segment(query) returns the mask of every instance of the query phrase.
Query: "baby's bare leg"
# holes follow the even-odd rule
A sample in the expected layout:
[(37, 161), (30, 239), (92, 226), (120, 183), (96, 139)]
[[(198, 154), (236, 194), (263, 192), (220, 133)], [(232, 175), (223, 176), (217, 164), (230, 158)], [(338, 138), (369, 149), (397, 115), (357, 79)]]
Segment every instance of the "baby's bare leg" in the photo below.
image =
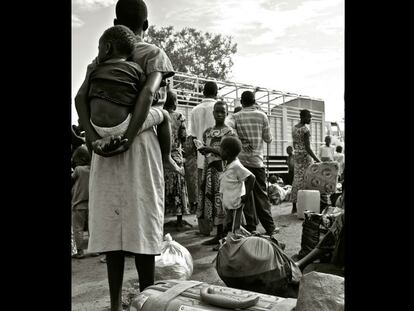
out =
[(180, 168), (171, 156), (172, 137), (171, 132), (171, 122), (170, 117), (168, 112), (160, 107), (151, 107), (148, 115), (141, 128), (136, 135), (138, 135), (143, 131), (153, 127), (153, 126), (157, 126), (157, 134), (163, 160), (164, 167), (176, 172), (184, 176), (184, 167)]

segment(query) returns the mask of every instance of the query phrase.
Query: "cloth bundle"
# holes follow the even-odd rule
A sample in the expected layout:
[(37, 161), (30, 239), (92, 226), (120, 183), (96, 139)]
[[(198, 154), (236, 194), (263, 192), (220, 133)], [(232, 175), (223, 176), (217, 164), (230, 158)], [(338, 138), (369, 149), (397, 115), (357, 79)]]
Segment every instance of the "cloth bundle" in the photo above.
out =
[(216, 269), (220, 277), (227, 286), (241, 289), (254, 291), (265, 294), (274, 295), (282, 297), (293, 297), (291, 285), (297, 285), (302, 275), (300, 270), (292, 259), (287, 256), (279, 246), (277, 241), (266, 236), (253, 236), (246, 233), (242, 234), (228, 233), (226, 240), (219, 250), (216, 259)]
[(338, 175), (338, 171), (339, 167), (337, 162), (320, 162), (318, 163), (314, 163), (309, 166), (305, 173), (304, 182), (305, 180), (305, 189), (310, 190), (319, 190), (321, 194), (331, 194), (335, 192), (337, 183)]

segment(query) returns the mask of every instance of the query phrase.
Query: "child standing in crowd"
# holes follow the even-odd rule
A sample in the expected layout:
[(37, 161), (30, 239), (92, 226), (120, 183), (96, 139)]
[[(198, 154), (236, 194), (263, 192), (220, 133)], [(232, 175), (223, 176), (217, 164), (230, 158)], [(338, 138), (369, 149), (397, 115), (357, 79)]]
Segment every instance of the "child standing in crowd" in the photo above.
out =
[(85, 145), (82, 145), (75, 150), (72, 159), (74, 170), (72, 174), (72, 220), (73, 232), (77, 253), (73, 255), (74, 258), (81, 259), (85, 257), (82, 247), (83, 243), (83, 234), (85, 226), (88, 220), (89, 185), (90, 165), (90, 155)]
[(221, 146), (221, 156), (226, 165), (225, 169), (220, 178), (220, 192), (222, 199), (222, 204), (227, 214), (226, 220), (227, 230), (230, 231), (233, 223), (235, 229), (239, 228), (241, 224), (246, 224), (242, 213), (243, 208), (243, 204), (247, 202), (248, 198), (252, 193), (253, 188), (255, 181), (255, 176), (247, 169), (242, 165), (237, 157), (241, 151), (242, 147), (240, 140), (236, 137), (229, 136), (222, 139)]
[(339, 167), (338, 171), (339, 181), (341, 181), (343, 180), (344, 164), (344, 154), (342, 153), (343, 149), (342, 146), (338, 145), (336, 148), (336, 151), (334, 155), (334, 159), (337, 163), (338, 162)]
[[(137, 39), (133, 32), (128, 28), (122, 25), (117, 25), (106, 29), (99, 41), (99, 50), (96, 68), (90, 73), (88, 95), (90, 107), (90, 121), (97, 134), (102, 138), (107, 138), (96, 143), (95, 147), (109, 155), (122, 145), (129, 142), (125, 136), (129, 124), (132, 119), (132, 112), (137, 101), (138, 96), (145, 80), (144, 72), (138, 64), (127, 60), (133, 51)], [(163, 158), (163, 165), (183, 175), (185, 170), (178, 166), (171, 156), (171, 132), (168, 112), (159, 107), (153, 107), (158, 103), (160, 95), (158, 92), (151, 108), (137, 135), (143, 131), (157, 125), (157, 132)]]
[(330, 136), (326, 136), (325, 139), (325, 145), (321, 146), (319, 152), (319, 157), (322, 162), (334, 161), (334, 147), (330, 146), (331, 142), (331, 138)]
[(204, 245), (214, 245), (219, 244), (219, 240), (224, 236), (223, 227), (225, 223), (226, 214), (222, 206), (220, 191), (220, 182), (219, 177), (223, 171), (223, 163), (220, 151), (220, 145), (223, 138), (227, 136), (236, 136), (235, 131), (224, 123), (227, 113), (227, 104), (222, 101), (217, 101), (214, 106), (213, 113), (215, 121), (215, 126), (206, 129), (203, 135), (204, 146), (198, 149), (200, 153), (206, 156), (200, 190), (200, 204), (197, 211), (197, 217), (208, 220), (213, 225), (217, 226), (217, 232), (215, 237), (202, 243)]
[(286, 150), (286, 151), (288, 155), (286, 161), (286, 163), (288, 167), (288, 173), (287, 175), (285, 184), (288, 185), (292, 185), (294, 176), (294, 161), (293, 148), (292, 146), (288, 146)]

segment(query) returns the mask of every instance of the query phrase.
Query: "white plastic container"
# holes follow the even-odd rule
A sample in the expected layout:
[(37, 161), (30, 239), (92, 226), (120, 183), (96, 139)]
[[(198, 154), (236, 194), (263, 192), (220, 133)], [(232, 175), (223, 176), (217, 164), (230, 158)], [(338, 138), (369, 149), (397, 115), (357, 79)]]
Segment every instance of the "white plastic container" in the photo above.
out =
[(308, 210), (313, 212), (320, 213), (320, 194), (319, 190), (299, 190), (297, 196), (297, 215), (299, 219), (304, 219), (304, 211)]

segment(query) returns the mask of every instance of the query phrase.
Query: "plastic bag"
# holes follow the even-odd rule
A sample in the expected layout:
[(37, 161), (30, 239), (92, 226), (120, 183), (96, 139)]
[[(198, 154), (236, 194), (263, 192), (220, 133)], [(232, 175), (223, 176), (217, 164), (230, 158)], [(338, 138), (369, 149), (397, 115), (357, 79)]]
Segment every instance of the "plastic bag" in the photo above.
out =
[(193, 260), (191, 255), (187, 249), (183, 246), (177, 242), (173, 240), (170, 234), (165, 234), (164, 240), (162, 248), (161, 255), (155, 257), (155, 280), (166, 280), (170, 279), (187, 280), (191, 277), (193, 270)]

